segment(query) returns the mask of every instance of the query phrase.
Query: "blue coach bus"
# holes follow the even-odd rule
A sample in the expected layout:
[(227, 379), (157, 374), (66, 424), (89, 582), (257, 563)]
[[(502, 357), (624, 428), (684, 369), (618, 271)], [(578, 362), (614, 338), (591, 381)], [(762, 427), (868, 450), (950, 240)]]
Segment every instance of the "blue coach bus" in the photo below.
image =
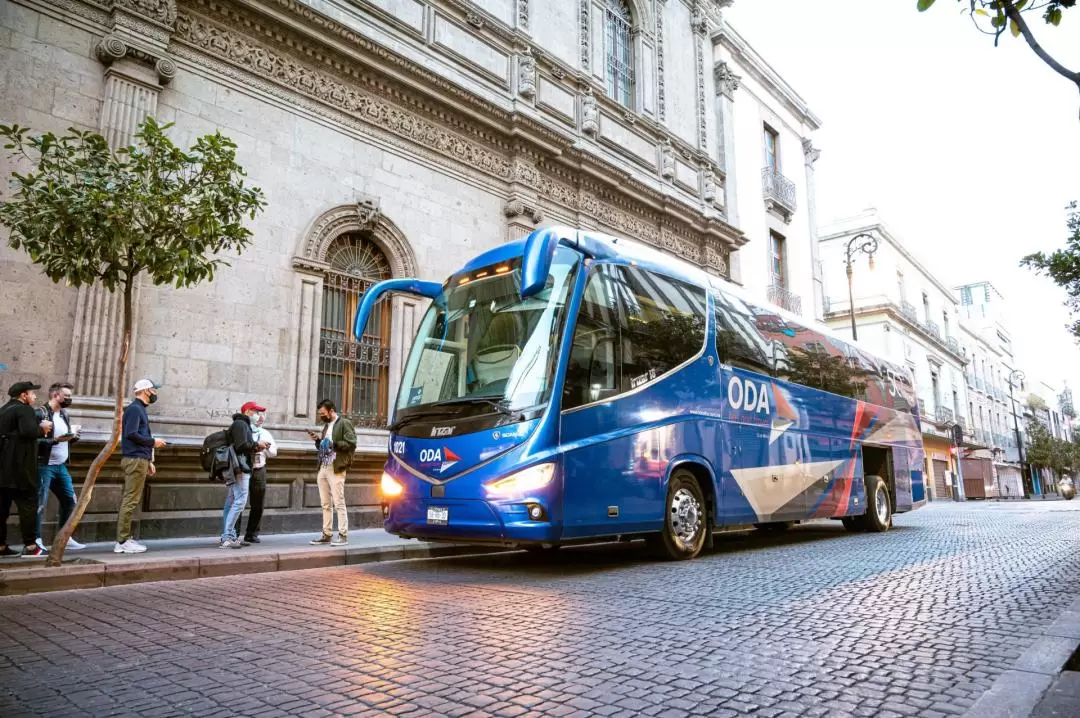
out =
[(353, 331), (360, 337), (377, 300), (388, 292), (410, 293), (431, 299), (407, 361), (390, 430), (389, 455), (380, 481), (386, 530), (396, 535), (424, 540), (467, 541), (540, 550), (597, 539), (644, 537), (663, 557), (691, 559), (712, 541), (713, 530), (731, 526), (779, 528), (810, 519), (840, 519), (849, 530), (886, 531), (894, 515), (925, 504), (924, 456), (912, 373), (777, 308), (747, 300), (740, 290), (692, 265), (639, 244), (594, 233), (555, 227), (484, 252), (442, 283), (397, 278), (376, 284), (363, 296)]

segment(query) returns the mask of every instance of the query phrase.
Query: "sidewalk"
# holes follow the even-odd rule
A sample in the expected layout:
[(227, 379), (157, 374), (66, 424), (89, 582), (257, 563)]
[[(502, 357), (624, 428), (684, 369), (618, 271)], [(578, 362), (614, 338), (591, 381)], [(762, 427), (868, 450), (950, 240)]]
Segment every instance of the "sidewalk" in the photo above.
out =
[(309, 543), (318, 533), (263, 535), (261, 543), (238, 549), (220, 549), (216, 537), (149, 540), (142, 542), (149, 550), (140, 554), (115, 554), (112, 542), (88, 544), (85, 550), (64, 552), (64, 565), (58, 568), (46, 568), (42, 559), (0, 559), (0, 596), (50, 591), (102, 587), (163, 580), (185, 580), (218, 576), (339, 566), (370, 562), (490, 552), (497, 549), (464, 545), (424, 543), (398, 538), (378, 528), (350, 531), (348, 547), (313, 546)]

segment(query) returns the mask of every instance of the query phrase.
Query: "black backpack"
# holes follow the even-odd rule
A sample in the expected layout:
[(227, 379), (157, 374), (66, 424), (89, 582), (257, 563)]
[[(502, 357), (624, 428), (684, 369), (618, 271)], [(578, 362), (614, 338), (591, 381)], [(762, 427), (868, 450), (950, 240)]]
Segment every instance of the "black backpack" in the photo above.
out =
[(203, 470), (207, 471), (211, 481), (222, 481), (233, 467), (235, 462), (230, 430), (224, 429), (209, 435), (204, 439), (200, 453), (200, 459)]

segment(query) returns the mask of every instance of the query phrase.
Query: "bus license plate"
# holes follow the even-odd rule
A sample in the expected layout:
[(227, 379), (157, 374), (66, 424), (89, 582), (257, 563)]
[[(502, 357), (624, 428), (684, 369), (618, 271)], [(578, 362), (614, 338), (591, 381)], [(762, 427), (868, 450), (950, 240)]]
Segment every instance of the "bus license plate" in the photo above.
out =
[(448, 523), (448, 507), (428, 507), (427, 512), (427, 524), (444, 525)]

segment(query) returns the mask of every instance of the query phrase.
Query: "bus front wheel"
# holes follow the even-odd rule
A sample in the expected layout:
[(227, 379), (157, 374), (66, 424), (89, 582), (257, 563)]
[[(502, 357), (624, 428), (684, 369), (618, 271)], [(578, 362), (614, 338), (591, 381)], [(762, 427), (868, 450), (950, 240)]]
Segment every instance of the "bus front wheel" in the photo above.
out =
[(888, 530), (892, 523), (892, 515), (891, 500), (887, 485), (880, 476), (872, 475), (867, 475), (865, 479), (867, 507), (862, 523), (864, 529), (873, 532), (883, 532)]
[(692, 558), (698, 555), (704, 546), (708, 525), (705, 499), (696, 478), (687, 471), (676, 470), (670, 478), (667, 495), (665, 522), (663, 532), (649, 542), (662, 557), (674, 560), (683, 560)]

